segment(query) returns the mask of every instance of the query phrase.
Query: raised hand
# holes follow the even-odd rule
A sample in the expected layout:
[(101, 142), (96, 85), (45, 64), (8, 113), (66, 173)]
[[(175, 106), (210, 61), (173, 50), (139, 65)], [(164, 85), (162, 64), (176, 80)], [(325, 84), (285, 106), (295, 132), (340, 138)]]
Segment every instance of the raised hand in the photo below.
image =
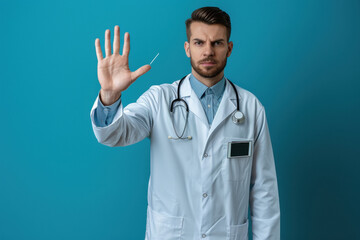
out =
[(96, 53), (98, 61), (98, 79), (101, 86), (100, 95), (101, 102), (105, 105), (110, 105), (114, 103), (120, 96), (122, 91), (126, 90), (137, 78), (144, 74), (151, 69), (150, 65), (144, 65), (132, 73), (129, 68), (128, 60), (130, 49), (130, 38), (129, 33), (125, 33), (124, 39), (124, 43), (122, 55), (119, 54), (120, 48), (120, 31), (119, 26), (115, 26), (114, 29), (113, 54), (111, 54), (110, 29), (105, 31), (105, 52), (106, 56), (104, 59), (100, 44), (100, 40), (97, 38), (95, 42)]

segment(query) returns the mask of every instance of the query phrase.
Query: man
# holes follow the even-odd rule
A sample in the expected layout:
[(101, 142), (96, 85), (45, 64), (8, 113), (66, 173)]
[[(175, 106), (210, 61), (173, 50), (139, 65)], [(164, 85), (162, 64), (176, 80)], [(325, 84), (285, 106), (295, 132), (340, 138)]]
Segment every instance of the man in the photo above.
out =
[[(101, 90), (91, 111), (91, 119), (94, 132), (99, 142), (109, 146), (123, 146), (135, 143), (147, 137), (151, 139), (151, 163), (148, 196), (146, 240), (202, 239), (217, 240), (241, 240), (248, 239), (248, 208), (250, 203), (252, 226), (252, 235), (254, 240), (280, 240), (280, 213), (276, 173), (270, 137), (264, 108), (253, 94), (237, 86), (232, 86), (230, 81), (224, 77), (224, 68), (233, 48), (233, 43), (229, 41), (231, 30), (230, 18), (224, 11), (214, 7), (204, 7), (194, 11), (190, 19), (186, 20), (187, 38), (184, 47), (187, 55), (191, 61), (191, 73), (184, 78), (180, 86), (179, 81), (152, 87), (141, 96), (137, 101), (123, 108), (121, 101), (121, 93), (125, 90), (140, 76), (150, 70), (150, 66), (146, 65), (133, 72), (129, 71), (128, 60), (130, 45), (129, 34), (125, 32), (123, 54), (120, 56), (119, 27), (115, 26), (113, 54), (110, 45), (110, 30), (105, 31), (105, 59), (102, 54), (99, 39), (95, 41), (98, 64), (98, 78), (101, 85)], [(188, 106), (189, 112), (185, 110)]]

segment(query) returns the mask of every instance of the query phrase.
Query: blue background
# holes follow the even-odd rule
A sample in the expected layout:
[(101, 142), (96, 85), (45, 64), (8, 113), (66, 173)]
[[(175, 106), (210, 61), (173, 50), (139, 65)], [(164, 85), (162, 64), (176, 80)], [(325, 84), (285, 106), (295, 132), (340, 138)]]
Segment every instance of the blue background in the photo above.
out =
[(359, 137), (360, 107), (360, 1), (354, 0), (194, 1), (85, 1), (4, 1), (0, 3), (1, 90), (0, 187), (0, 240), (18, 239), (35, 240), (50, 239), (145, 239), (147, 182), (149, 175), (149, 139), (125, 148), (109, 148), (98, 143), (92, 132), (89, 113), (100, 88), (97, 78), (97, 62), (94, 43), (98, 36), (104, 50), (104, 31), (110, 28), (112, 40), (114, 25), (119, 24), (122, 38), (125, 30), (131, 33), (130, 69), (134, 70), (150, 61), (160, 51), (159, 56), (148, 73), (136, 81), (123, 95), (125, 105), (134, 101), (152, 85), (175, 81), (190, 71), (189, 60), (184, 53), (183, 44), (186, 39), (184, 22), (196, 8), (208, 5), (218, 6), (230, 14), (232, 21), (233, 54), (228, 60), (226, 75), (237, 84), (254, 93), (266, 108), (276, 162), (280, 194), (282, 239), (360, 239), (359, 217), (360, 190)]

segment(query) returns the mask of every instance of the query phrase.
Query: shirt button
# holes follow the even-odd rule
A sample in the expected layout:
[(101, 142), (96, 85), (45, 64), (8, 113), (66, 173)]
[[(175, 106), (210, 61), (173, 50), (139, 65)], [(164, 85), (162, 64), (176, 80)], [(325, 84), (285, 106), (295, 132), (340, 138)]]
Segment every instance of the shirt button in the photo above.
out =
[(208, 158), (208, 154), (206, 152), (203, 156), (206, 158), (207, 156)]
[(206, 238), (206, 234), (202, 234), (202, 238)]
[(205, 198), (208, 196), (207, 193), (204, 193), (203, 196)]
[(208, 108), (212, 107), (210, 106), (212, 105), (208, 105)]

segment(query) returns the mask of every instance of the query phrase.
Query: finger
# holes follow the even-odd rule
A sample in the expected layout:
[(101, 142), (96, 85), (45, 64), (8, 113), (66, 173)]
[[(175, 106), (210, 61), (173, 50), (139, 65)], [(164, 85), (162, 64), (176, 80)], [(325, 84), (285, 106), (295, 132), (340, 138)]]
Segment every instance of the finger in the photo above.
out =
[(128, 56), (130, 51), (130, 36), (128, 32), (126, 34), (125, 32), (124, 40), (123, 53), (122, 55)]
[(114, 29), (114, 36), (113, 49), (113, 53), (116, 54), (121, 54), (119, 53), (120, 49), (120, 35), (119, 26), (115, 26)]
[(139, 77), (146, 73), (147, 72), (151, 69), (151, 66), (149, 65), (145, 65), (141, 67), (134, 72), (131, 73), (131, 74), (132, 81), (134, 81)]
[(110, 31), (108, 28), (105, 32), (105, 49), (106, 57), (110, 56), (111, 54), (111, 50), (110, 35)]
[(96, 37), (95, 44), (96, 52), (97, 60), (100, 61), (103, 59), (103, 55), (100, 44), (100, 40), (97, 38)]

